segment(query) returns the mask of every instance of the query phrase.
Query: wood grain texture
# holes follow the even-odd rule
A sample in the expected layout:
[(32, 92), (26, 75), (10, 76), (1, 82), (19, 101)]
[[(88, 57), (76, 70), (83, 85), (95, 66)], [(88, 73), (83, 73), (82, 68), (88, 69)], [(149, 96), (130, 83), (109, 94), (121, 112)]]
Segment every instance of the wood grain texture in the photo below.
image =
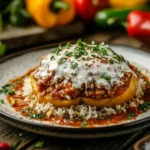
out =
[(76, 21), (66, 26), (61, 27), (57, 27), (52, 29), (47, 30), (37, 26), (31, 26), (24, 28), (12, 27), (8, 27), (0, 34), (0, 38), (3, 42), (3, 43), (7, 45), (7, 49), (9, 52), (13, 52), (17, 49), (21, 49), (26, 48), (30, 46), (37, 45), (45, 43), (51, 43), (55, 41), (61, 40), (75, 36), (80, 35), (85, 32), (85, 28), (83, 23), (79, 21)]
[[(150, 134), (149, 129), (149, 128), (144, 129), (137, 132), (133, 134), (130, 134), (113, 138), (98, 139), (94, 139), (82, 140), (84, 139), (75, 140), (62, 138), (58, 138), (43, 136), (28, 132), (12, 127), (9, 125), (1, 121), (0, 124), (0, 141), (6, 141), (12, 143), (14, 143), (21, 139), (21, 142), (18, 148), (18, 150), (132, 150), (133, 148), (133, 144), (139, 139), (145, 135), (146, 135)], [(122, 31), (110, 31), (109, 33), (105, 31), (98, 31), (100, 32), (95, 32), (87, 36), (82, 36), (82, 39), (88, 42), (90, 42), (93, 40), (97, 42), (101, 42), (104, 41), (107, 43), (113, 43), (122, 44), (142, 49), (146, 51), (150, 52), (150, 49), (142, 43), (134, 39), (127, 37), (126, 33)], [(35, 144), (39, 141), (43, 141), (45, 146), (44, 148), (35, 148)], [(74, 40), (78, 38), (77, 36), (76, 38), (72, 38), (72, 40)]]

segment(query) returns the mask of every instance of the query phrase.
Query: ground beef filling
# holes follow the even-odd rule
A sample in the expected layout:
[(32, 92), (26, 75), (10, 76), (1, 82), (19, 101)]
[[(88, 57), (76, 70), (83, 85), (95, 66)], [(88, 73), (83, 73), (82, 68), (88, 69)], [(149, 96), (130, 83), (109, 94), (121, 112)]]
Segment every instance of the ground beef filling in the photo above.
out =
[(123, 84), (120, 86), (117, 85), (117, 84), (112, 87), (111, 90), (106, 89), (104, 86), (97, 87), (94, 81), (90, 82), (88, 82), (85, 86), (85, 83), (82, 84), (80, 89), (76, 89), (76, 88), (72, 86), (72, 84), (71, 79), (68, 83), (64, 84), (64, 82), (63, 84), (64, 78), (58, 79), (58, 83), (52, 84), (51, 83), (54, 77), (55, 73), (45, 79), (44, 82), (39, 80), (37, 81), (38, 92), (43, 94), (44, 95), (49, 95), (55, 99), (63, 100), (70, 99), (74, 99), (78, 97), (86, 97), (94, 99), (112, 98), (113, 97), (120, 95), (126, 91), (129, 85), (132, 75), (132, 73), (128, 72), (126, 72), (121, 80)]

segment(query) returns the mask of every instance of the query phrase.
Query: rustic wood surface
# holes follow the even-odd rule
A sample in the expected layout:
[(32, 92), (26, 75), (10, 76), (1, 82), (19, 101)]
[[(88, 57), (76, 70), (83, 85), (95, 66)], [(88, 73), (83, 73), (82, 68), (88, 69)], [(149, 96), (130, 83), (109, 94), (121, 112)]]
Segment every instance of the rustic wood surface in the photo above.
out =
[[(40, 148), (40, 150), (132, 150), (135, 142), (144, 136), (150, 134), (149, 128), (144, 129), (139, 131), (135, 133), (130, 134), (112, 138), (102, 139), (90, 139), (86, 140), (80, 139), (81, 140), (66, 139), (43, 136), (32, 133), (18, 129), (7, 124), (1, 121), (0, 122), (0, 141), (6, 141), (11, 143), (15, 143), (20, 140), (21, 141), (18, 150), (37, 150), (39, 149), (35, 148), (35, 144), (39, 141), (43, 141), (44, 143), (44, 148)], [(100, 42), (105, 41), (105, 43), (111, 43), (122, 44), (142, 49), (142, 50), (149, 51), (150, 53), (150, 49), (140, 42), (127, 36), (125, 32), (126, 31), (97, 31), (85, 36), (81, 36), (85, 41), (90, 42), (93, 40), (97, 42)], [(72, 38), (71, 40), (73, 40), (79, 38), (79, 36), (76, 36), (76, 38)], [(67, 39), (63, 39), (67, 41), (69, 40)]]

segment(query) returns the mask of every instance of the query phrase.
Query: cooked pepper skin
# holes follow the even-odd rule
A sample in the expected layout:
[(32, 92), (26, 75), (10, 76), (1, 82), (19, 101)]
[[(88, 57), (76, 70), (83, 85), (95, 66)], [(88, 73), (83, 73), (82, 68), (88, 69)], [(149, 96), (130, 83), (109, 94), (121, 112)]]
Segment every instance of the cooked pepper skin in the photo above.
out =
[(128, 24), (127, 29), (129, 36), (133, 37), (142, 41), (148, 44), (150, 43), (150, 13), (148, 12), (138, 11), (135, 11), (131, 12), (128, 16)]
[(56, 13), (52, 11), (50, 7), (53, 1), (54, 0), (26, 0), (26, 6), (28, 11), (37, 24), (38, 24), (42, 27), (47, 28), (51, 28), (58, 25), (63, 25), (67, 24), (73, 20), (75, 16), (75, 11), (74, 4), (72, 0), (61, 0), (64, 2), (69, 5), (69, 9), (67, 10), (60, 9), (60, 11)]
[(118, 8), (133, 8), (137, 6), (145, 5), (147, 2), (147, 0), (109, 0), (109, 3), (111, 7)]
[(122, 9), (110, 8), (102, 10), (96, 13), (95, 18), (96, 23), (101, 26), (105, 27), (116, 26), (120, 26), (120, 24), (122, 21), (126, 21), (129, 13), (132, 11), (138, 10), (149, 11), (150, 11), (150, 7), (146, 6), (139, 6), (141, 7), (131, 8), (126, 8)]
[(96, 12), (104, 8), (108, 5), (108, 0), (74, 0), (74, 2), (76, 10), (77, 15), (84, 21), (88, 22), (92, 20), (93, 20), (94, 16), (95, 16)]
[(138, 82), (136, 77), (132, 76), (129, 86), (122, 94), (112, 98), (108, 98), (96, 100), (94, 99), (84, 97), (80, 97), (72, 100), (61, 100), (53, 99), (49, 94), (45, 95), (40, 95), (39, 91), (38, 93), (38, 88), (36, 84), (37, 81), (34, 78), (32, 74), (30, 77), (30, 80), (32, 88), (33, 93), (37, 96), (39, 101), (42, 102), (46, 103), (49, 102), (55, 106), (58, 107), (70, 107), (72, 105), (77, 105), (81, 103), (83, 103), (91, 106), (95, 106), (99, 108), (108, 107), (116, 107), (114, 106), (122, 104), (129, 100), (134, 96), (137, 89), (137, 84)]

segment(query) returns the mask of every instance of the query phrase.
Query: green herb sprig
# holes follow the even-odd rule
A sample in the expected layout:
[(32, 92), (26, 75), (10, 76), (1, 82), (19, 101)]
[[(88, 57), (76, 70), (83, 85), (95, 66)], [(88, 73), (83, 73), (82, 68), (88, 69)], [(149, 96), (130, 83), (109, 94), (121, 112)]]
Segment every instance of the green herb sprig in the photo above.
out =
[(65, 47), (68, 49), (71, 48), (72, 44), (71, 46), (70, 42), (68, 42)]
[(103, 73), (100, 77), (108, 81), (112, 80), (111, 79), (111, 76), (107, 76), (104, 74)]
[(78, 63), (71, 62), (71, 69), (73, 69), (77, 68), (78, 64)]
[(37, 148), (44, 148), (44, 141), (38, 141), (35, 145), (34, 147)]
[(2, 99), (0, 99), (0, 104), (4, 104), (4, 100)]
[(89, 124), (84, 120), (81, 124), (80, 127), (82, 128), (86, 126), (87, 125)]
[(130, 112), (127, 117), (129, 119), (130, 119), (134, 118), (135, 114), (134, 112)]
[(37, 113), (39, 114), (31, 113), (29, 115), (30, 119), (40, 119), (45, 117), (45, 115), (43, 114)]
[(14, 85), (7, 84), (1, 87), (3, 88), (0, 89), (0, 93), (3, 93), (7, 95), (14, 95), (15, 93), (15, 91), (13, 91), (13, 87)]
[(64, 64), (67, 60), (67, 58), (65, 57), (61, 57), (63, 58), (59, 59), (58, 64), (61, 65), (59, 64)]
[(139, 105), (138, 108), (144, 112), (148, 111), (149, 108), (150, 110), (150, 102), (146, 102), (144, 103)]

